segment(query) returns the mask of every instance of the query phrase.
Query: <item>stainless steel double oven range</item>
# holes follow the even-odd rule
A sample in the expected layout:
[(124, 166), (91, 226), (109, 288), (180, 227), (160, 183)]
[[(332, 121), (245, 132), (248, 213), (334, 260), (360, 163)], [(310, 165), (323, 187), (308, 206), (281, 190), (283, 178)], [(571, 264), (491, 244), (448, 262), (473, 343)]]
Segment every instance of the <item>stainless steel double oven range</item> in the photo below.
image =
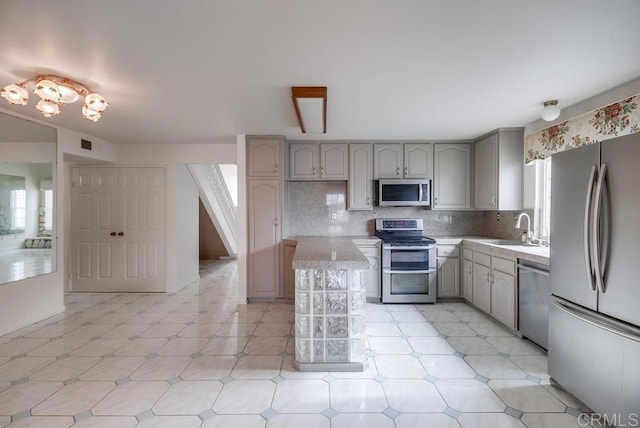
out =
[(382, 240), (381, 273), (382, 303), (432, 303), (436, 301), (437, 270), (436, 261), (436, 248), (434, 239), (423, 237), (423, 219), (387, 219), (381, 218), (376, 220), (376, 236)]

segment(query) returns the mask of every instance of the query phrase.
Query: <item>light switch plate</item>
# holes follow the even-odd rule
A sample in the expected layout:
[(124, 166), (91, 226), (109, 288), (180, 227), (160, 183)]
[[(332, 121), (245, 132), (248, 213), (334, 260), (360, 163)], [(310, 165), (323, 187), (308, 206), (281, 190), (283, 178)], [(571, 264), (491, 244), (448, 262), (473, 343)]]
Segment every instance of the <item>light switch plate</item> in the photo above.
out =
[(337, 220), (337, 213), (335, 212), (331, 212), (330, 215), (331, 220)]

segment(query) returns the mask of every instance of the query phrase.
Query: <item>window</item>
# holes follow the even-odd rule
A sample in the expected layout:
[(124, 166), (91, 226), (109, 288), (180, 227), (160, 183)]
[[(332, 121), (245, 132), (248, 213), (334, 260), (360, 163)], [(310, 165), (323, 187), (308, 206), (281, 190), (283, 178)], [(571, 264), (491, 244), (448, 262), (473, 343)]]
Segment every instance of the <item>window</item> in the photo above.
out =
[(26, 219), (26, 191), (19, 189), (17, 190), (12, 190), (10, 194), (10, 206), (13, 213), (11, 228), (13, 230), (21, 230), (25, 229)]
[(533, 209), (533, 225), (532, 230), (534, 238), (549, 241), (550, 239), (550, 215), (551, 193), (551, 157), (543, 160), (536, 160), (526, 166), (525, 181), (525, 208)]

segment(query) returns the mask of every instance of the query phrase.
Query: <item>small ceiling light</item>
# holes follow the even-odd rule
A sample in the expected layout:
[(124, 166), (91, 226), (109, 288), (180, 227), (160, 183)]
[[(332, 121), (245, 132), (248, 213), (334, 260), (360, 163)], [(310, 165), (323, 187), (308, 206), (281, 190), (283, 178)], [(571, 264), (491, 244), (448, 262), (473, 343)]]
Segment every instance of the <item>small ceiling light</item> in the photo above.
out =
[(102, 96), (89, 90), (86, 86), (67, 78), (51, 75), (40, 75), (32, 79), (19, 83), (6, 85), (0, 92), (1, 96), (7, 100), (10, 104), (15, 104), (26, 105), (28, 100), (28, 93), (26, 86), (33, 85), (33, 91), (42, 99), (36, 104), (36, 109), (42, 113), (45, 117), (51, 117), (60, 113), (60, 110), (64, 105), (77, 102), (81, 96), (85, 97), (85, 104), (82, 110), (83, 117), (96, 123), (102, 116), (102, 113), (109, 105)]
[(541, 112), (541, 118), (546, 121), (552, 121), (556, 119), (560, 116), (561, 110), (557, 105), (559, 100), (550, 100), (544, 102), (544, 107)]
[(328, 87), (291, 87), (293, 103), (302, 133), (326, 133), (327, 88)]
[(23, 86), (18, 84), (10, 84), (1, 89), (0, 92), (1, 96), (7, 100), (10, 104), (17, 105), (26, 105), (28, 100), (28, 93), (27, 89)]

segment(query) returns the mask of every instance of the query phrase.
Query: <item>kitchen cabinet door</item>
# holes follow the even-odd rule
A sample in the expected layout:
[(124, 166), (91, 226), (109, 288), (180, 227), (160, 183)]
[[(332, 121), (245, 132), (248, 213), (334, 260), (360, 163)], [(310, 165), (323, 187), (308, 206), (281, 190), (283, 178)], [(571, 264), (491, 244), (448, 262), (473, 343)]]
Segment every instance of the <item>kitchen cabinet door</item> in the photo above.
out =
[(473, 301), (473, 261), (465, 259), (463, 261), (463, 272), (462, 276), (463, 280), (462, 279), (463, 285), (463, 296), (466, 301), (471, 302)]
[(491, 268), (474, 262), (472, 271), (473, 279), (473, 288), (472, 292), (473, 298), (472, 302), (477, 307), (486, 313), (490, 313), (491, 307)]
[(295, 299), (295, 271), (292, 266), (294, 254), (297, 246), (296, 242), (292, 240), (286, 240), (284, 243), (284, 262), (282, 272), (284, 287), (284, 298), (289, 299)]
[(460, 262), (459, 258), (448, 257), (446, 258), (438, 258), (437, 261), (438, 268), (437, 281), (437, 297), (460, 297), (460, 291), (459, 287), (460, 281)]
[(251, 136), (247, 138), (247, 175), (250, 177), (280, 177), (283, 139), (279, 137), (255, 137)]
[(348, 180), (348, 168), (349, 164), (348, 159), (348, 144), (337, 143), (335, 144), (320, 144), (320, 179), (325, 180)]
[(516, 330), (516, 281), (515, 276), (511, 275), (495, 270), (493, 270), (491, 297), (491, 310), (490, 314), (496, 319), (512, 329)]
[(408, 143), (404, 145), (404, 178), (421, 179), (432, 178), (433, 152), (433, 146), (429, 143)]
[(476, 209), (489, 210), (521, 210), (523, 206), (523, 174), (524, 138), (523, 129), (502, 129), (475, 142), (474, 205)]
[(271, 179), (273, 180), (249, 180), (247, 192), (248, 197), (248, 298), (269, 299), (281, 297), (280, 283), (281, 229), (281, 180)]
[(349, 144), (349, 165), (348, 200), (348, 210), (373, 210), (372, 183), (373, 172), (372, 145), (367, 143), (359, 143), (357, 144)]
[(290, 146), (290, 178), (294, 180), (314, 180), (320, 178), (319, 159), (319, 145), (315, 143), (292, 143)]
[(363, 272), (363, 278), (366, 289), (366, 297), (368, 301), (375, 302), (380, 302), (381, 295), (380, 284), (380, 267), (379, 262), (380, 254), (380, 249), (379, 245), (363, 244), (358, 244), (356, 241), (356, 244), (359, 249), (368, 260), (370, 265), (368, 269)]
[(388, 143), (386, 144), (374, 144), (374, 179), (395, 178), (402, 178), (403, 174), (403, 168), (404, 164), (403, 159), (404, 154), (403, 149), (403, 145), (399, 143)]
[(438, 143), (434, 145), (434, 167), (433, 190), (433, 202), (432, 209), (437, 210), (471, 209), (471, 147), (469, 143), (445, 144)]

